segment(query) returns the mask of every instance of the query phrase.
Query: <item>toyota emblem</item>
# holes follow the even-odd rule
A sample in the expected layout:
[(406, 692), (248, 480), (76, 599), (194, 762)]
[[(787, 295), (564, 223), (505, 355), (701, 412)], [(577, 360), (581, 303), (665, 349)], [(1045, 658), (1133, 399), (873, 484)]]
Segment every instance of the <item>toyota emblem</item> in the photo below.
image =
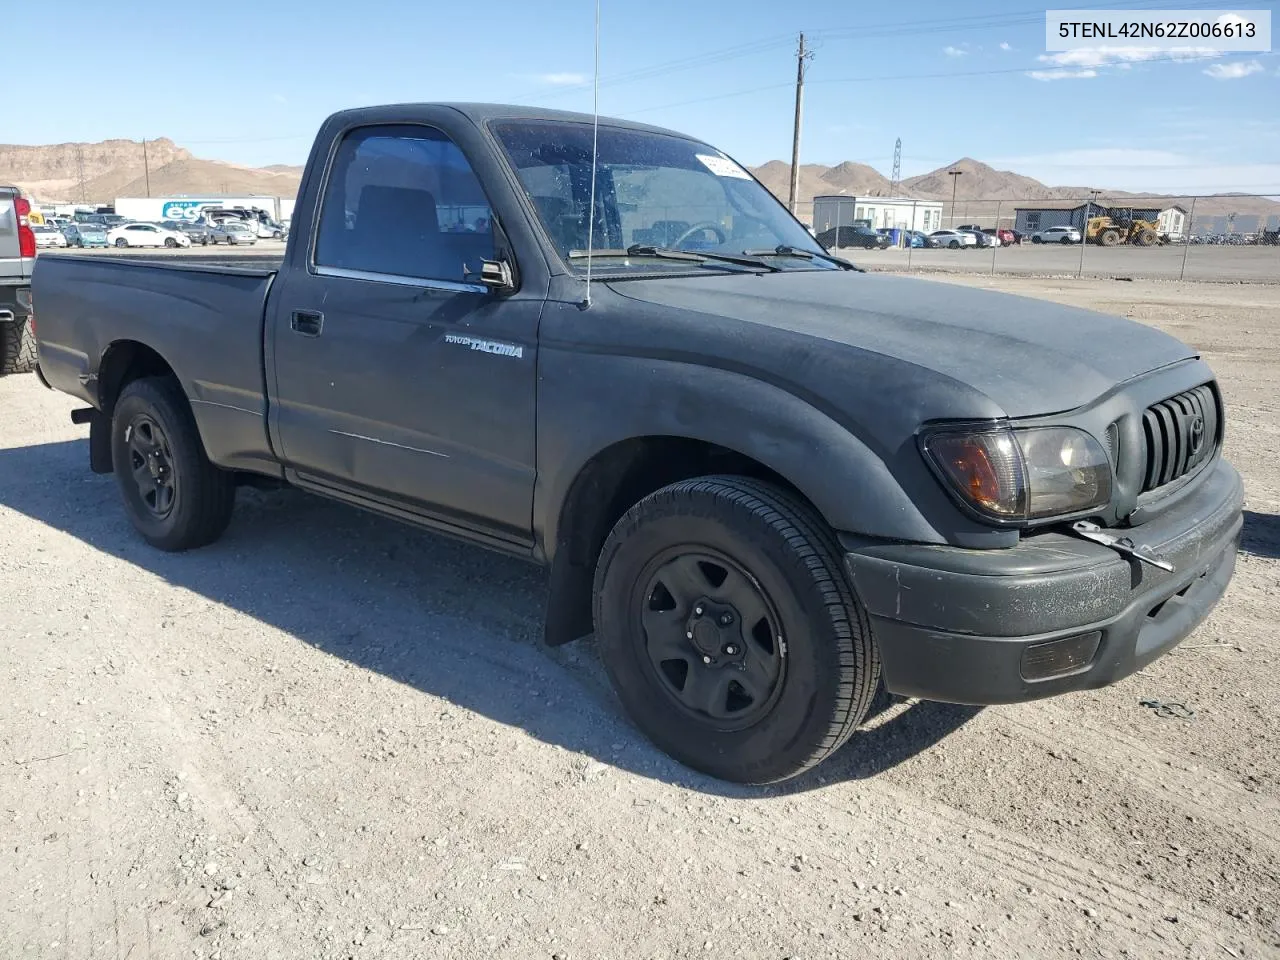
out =
[(1189, 424), (1188, 433), (1189, 448), (1192, 456), (1198, 455), (1204, 443), (1204, 420), (1202, 416), (1197, 415), (1192, 418)]

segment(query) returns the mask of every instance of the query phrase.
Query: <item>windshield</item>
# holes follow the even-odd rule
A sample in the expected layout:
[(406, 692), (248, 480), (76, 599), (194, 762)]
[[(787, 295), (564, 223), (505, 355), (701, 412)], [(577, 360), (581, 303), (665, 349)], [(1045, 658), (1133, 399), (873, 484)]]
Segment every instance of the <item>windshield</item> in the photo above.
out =
[[(707, 145), (674, 136), (603, 126), (599, 127), (595, 221), (592, 245), (595, 250), (624, 251), (637, 246), (721, 254), (772, 252), (780, 247), (825, 256), (810, 233), (762, 186), (732, 160)], [(547, 234), (562, 256), (588, 248), (587, 212), (591, 188), (592, 125), (583, 122), (521, 121), (496, 124), (494, 129), (534, 206)], [(598, 265), (597, 269), (690, 270), (690, 262), (645, 260)], [(795, 258), (784, 265), (796, 269), (837, 269), (823, 260)], [(585, 259), (567, 260), (573, 270), (585, 271)]]

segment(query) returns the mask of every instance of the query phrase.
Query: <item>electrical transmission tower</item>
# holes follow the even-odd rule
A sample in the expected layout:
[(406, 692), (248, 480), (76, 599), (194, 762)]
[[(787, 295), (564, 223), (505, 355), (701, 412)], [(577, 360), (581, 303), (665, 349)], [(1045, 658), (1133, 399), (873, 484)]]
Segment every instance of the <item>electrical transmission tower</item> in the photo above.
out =
[(901, 157), (902, 142), (900, 137), (896, 139), (893, 161), (891, 181), (891, 191), (892, 195), (896, 196), (900, 185)]
[(82, 145), (76, 145), (75, 150), (75, 157), (77, 180), (77, 201), (84, 202), (88, 201), (87, 192), (87, 181), (84, 164), (84, 153)]

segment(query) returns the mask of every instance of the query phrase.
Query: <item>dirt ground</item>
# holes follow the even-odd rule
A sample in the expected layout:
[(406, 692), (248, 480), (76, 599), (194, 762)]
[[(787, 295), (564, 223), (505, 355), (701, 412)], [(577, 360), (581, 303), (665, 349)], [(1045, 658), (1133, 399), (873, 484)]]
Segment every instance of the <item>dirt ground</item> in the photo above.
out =
[[(776, 789), (736, 789), (688, 772), (653, 749), (622, 718), (588, 644), (547, 651), (538, 643), (544, 591), (539, 570), (299, 494), (243, 491), (229, 535), (213, 547), (175, 557), (146, 548), (127, 525), (112, 479), (88, 473), (86, 429), (68, 423), (72, 402), (24, 376), (0, 380), (0, 950), (2, 958), (253, 958), (798, 958), (1280, 957), (1280, 370), (1280, 287), (949, 278), (1119, 313), (1163, 328), (1200, 347), (1219, 373), (1229, 406), (1228, 455), (1247, 478), (1245, 547), (1229, 594), (1214, 615), (1176, 651), (1115, 687), (1027, 705), (982, 709), (897, 702), (812, 776)], [(1142, 699), (1184, 703), (1192, 718), (1160, 717)]]

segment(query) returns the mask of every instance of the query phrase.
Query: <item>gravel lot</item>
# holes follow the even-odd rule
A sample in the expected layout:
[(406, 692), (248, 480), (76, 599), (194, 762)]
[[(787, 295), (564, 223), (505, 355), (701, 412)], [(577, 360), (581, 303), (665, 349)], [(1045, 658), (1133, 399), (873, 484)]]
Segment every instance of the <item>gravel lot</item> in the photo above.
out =
[(878, 270), (989, 274), (999, 274), (1101, 278), (1137, 278), (1159, 280), (1250, 282), (1280, 283), (1280, 245), (1175, 245), (1147, 248), (1128, 247), (1103, 248), (1090, 243), (1084, 249), (1082, 262), (1080, 245), (1022, 243), (1018, 246), (984, 249), (883, 250), (843, 249), (839, 254), (863, 266)]
[[(70, 401), (25, 376), (0, 381), (0, 937), (7, 958), (597, 958), (1280, 957), (1280, 630), (1280, 287), (952, 278), (1110, 311), (1159, 326), (1199, 346), (1220, 375), (1229, 406), (1228, 454), (1246, 476), (1249, 515), (1237, 576), (1220, 610), (1177, 650), (1118, 686), (1040, 703), (982, 710), (913, 702), (894, 703), (816, 774), (778, 789), (737, 789), (692, 774), (657, 753), (620, 717), (589, 644), (546, 651), (538, 642), (544, 593), (539, 570), (293, 492), (243, 492), (229, 535), (210, 549), (172, 557), (146, 548), (127, 525), (112, 480), (88, 473), (86, 429), (69, 424)], [(1140, 699), (1185, 703), (1192, 719), (1162, 718)]]

